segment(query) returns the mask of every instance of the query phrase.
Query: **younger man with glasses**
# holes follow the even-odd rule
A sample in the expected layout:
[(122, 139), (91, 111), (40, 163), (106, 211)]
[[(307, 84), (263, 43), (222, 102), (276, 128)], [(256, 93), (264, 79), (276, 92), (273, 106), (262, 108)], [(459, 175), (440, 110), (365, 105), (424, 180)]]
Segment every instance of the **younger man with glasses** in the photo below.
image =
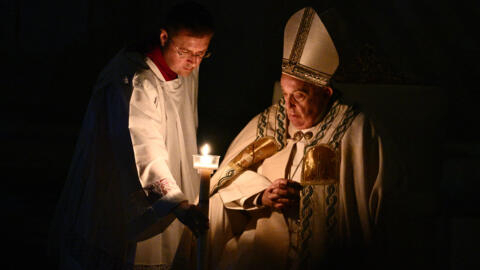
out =
[(191, 203), (199, 191), (199, 176), (193, 167), (192, 154), (197, 153), (196, 141), (198, 73), (201, 61), (209, 55), (207, 50), (214, 31), (213, 21), (210, 13), (198, 4), (188, 2), (172, 7), (155, 45), (144, 51), (124, 49), (109, 63), (100, 75), (89, 104), (80, 134), (68, 178), (61, 196), (52, 228), (51, 248), (59, 257), (60, 269), (161, 269), (170, 267), (180, 239), (180, 235), (185, 224), (196, 234), (208, 229), (208, 219)]

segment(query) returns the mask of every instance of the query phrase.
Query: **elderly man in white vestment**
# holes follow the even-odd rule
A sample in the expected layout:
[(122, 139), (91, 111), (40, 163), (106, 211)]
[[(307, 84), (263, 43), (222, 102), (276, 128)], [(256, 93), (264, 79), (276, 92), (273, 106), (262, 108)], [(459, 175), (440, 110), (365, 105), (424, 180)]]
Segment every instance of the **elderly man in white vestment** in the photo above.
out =
[(329, 82), (339, 63), (337, 51), (327, 29), (314, 9), (308, 7), (296, 12), (287, 23), (285, 29), (281, 84), (283, 95), (278, 104), (273, 105), (252, 119), (231, 144), (222, 163), (211, 181), (209, 260), (209, 269), (344, 269), (349, 266), (359, 266), (366, 262), (371, 254), (379, 222), (386, 178), (384, 152), (381, 139), (372, 122), (362, 113), (351, 106), (343, 104), (336, 90), (332, 89)]
[(210, 54), (207, 50), (214, 31), (212, 15), (201, 5), (189, 1), (173, 6), (152, 46), (134, 46), (124, 49), (115, 56), (100, 75), (89, 104), (80, 134), (68, 178), (58, 205), (52, 228), (51, 248), (59, 257), (59, 269), (166, 269), (170, 267), (185, 225), (197, 235), (208, 228), (208, 219), (194, 203), (199, 191), (199, 175), (193, 167), (192, 155), (198, 152), (196, 141), (197, 117), (197, 100), (199, 65)]

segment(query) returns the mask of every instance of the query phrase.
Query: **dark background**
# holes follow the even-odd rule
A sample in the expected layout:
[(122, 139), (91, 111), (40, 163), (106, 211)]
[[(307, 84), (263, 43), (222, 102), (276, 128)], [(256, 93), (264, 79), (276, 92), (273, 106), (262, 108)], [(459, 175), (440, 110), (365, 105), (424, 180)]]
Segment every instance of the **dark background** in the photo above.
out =
[[(363, 109), (377, 121), (380, 128), (394, 144), (406, 167), (409, 194), (404, 199), (404, 210), (409, 216), (403, 237), (411, 252), (404, 255), (412, 269), (479, 269), (478, 250), (480, 219), (479, 200), (476, 194), (480, 187), (480, 140), (477, 132), (479, 91), (478, 80), (480, 53), (479, 38), (476, 20), (480, 14), (478, 1), (387, 0), (383, 1), (312, 1), (300, 0), (234, 1), (204, 0), (215, 16), (218, 28), (212, 45), (213, 57), (202, 64), (200, 80), (198, 143), (209, 142), (216, 154), (223, 155), (230, 141), (252, 117), (271, 104), (274, 82), (279, 79), (284, 25), (291, 14), (308, 4), (330, 19), (327, 25), (341, 56), (341, 64), (335, 77), (336, 86), (344, 92), (347, 100), (359, 103)], [(172, 1), (92, 0), (50, 1), (1, 0), (2, 43), (0, 48), (3, 67), (3, 93), (0, 103), (1, 116), (0, 133), (2, 144), (1, 164), (3, 185), (1, 199), (3, 222), (4, 269), (24, 269), (55, 265), (46, 256), (47, 232), (55, 205), (64, 183), (78, 133), (93, 84), (100, 70), (120, 48), (154, 30)]]

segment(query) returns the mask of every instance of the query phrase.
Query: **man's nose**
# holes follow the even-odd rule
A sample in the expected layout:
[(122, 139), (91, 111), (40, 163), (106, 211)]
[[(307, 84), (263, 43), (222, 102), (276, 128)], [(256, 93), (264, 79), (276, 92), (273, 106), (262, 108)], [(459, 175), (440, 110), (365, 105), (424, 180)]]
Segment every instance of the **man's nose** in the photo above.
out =
[(197, 67), (200, 63), (201, 61), (200, 57), (192, 55), (190, 55), (187, 59), (188, 63), (192, 64), (193, 67)]
[(293, 101), (291, 96), (285, 96), (285, 105), (287, 109), (290, 109), (295, 106), (295, 105)]

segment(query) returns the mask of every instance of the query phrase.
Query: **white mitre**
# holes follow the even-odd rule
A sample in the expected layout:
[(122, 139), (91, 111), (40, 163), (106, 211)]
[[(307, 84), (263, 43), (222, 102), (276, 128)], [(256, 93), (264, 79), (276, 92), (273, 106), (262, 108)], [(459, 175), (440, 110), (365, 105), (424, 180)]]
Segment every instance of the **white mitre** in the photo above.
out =
[(299, 79), (319, 86), (326, 86), (339, 65), (339, 58), (333, 42), (326, 28), (318, 15), (313, 8), (307, 7), (298, 11), (290, 17), (285, 27), (284, 34), (284, 43), (282, 65), (282, 73), (290, 75)]

